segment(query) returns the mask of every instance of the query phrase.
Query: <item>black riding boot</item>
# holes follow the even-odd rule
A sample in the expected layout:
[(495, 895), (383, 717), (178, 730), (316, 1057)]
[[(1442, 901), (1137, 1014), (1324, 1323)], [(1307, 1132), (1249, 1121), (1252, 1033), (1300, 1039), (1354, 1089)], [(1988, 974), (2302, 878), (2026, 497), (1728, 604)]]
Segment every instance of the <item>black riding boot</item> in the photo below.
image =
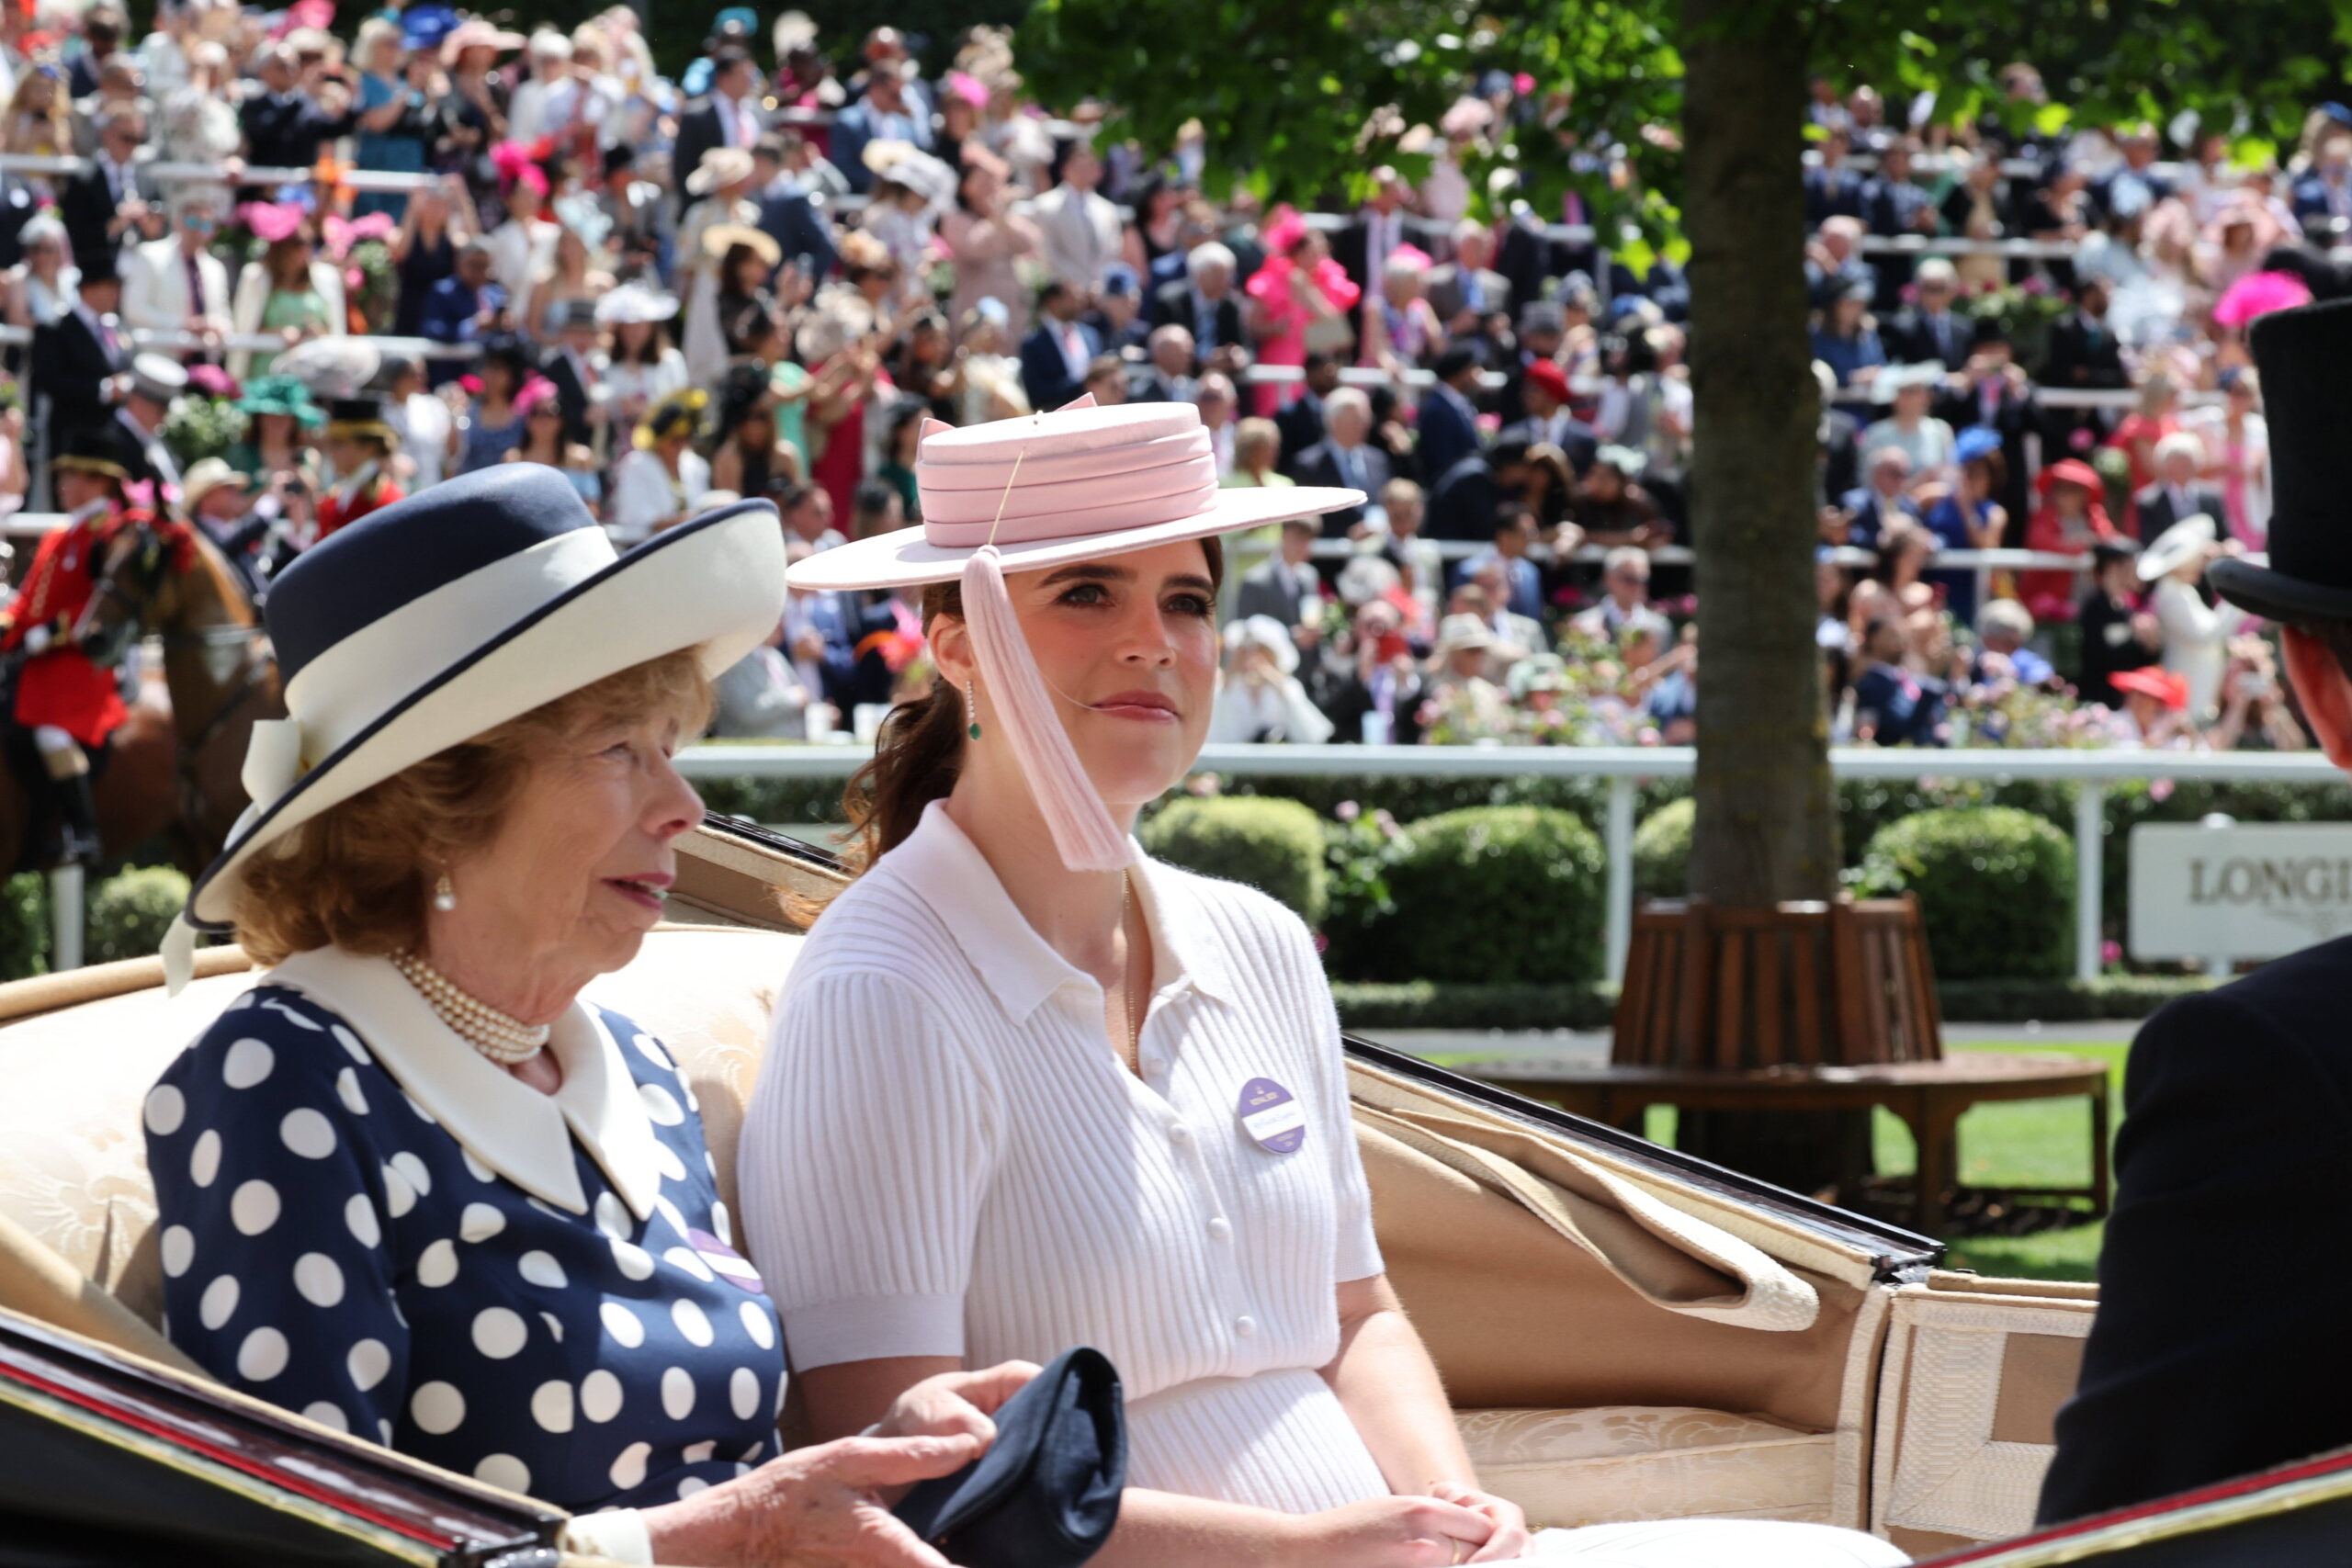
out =
[(79, 864), (95, 871), (102, 861), (103, 853), (97, 829), (94, 795), (89, 775), (85, 773), (56, 782), (62, 819), (61, 862)]

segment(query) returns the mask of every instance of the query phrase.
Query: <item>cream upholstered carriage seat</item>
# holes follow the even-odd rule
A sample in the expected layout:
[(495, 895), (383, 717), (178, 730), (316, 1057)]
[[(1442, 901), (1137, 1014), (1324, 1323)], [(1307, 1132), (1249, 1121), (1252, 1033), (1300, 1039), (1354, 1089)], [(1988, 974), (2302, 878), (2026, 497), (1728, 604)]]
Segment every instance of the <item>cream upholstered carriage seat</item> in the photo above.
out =
[[(165, 998), (153, 964), (71, 973), (39, 983), (51, 1010), (0, 1024), (0, 1304), (160, 1359), (181, 1361), (159, 1335), (162, 1298), (155, 1208), (141, 1124), (145, 1092), (175, 1055), (254, 979), (232, 953), (205, 953), (197, 981), (176, 998)], [(1499, 1395), (1458, 1418), (1486, 1483), (1550, 1525), (1702, 1516), (1860, 1523), (1853, 1482), (1858, 1455), (1827, 1425), (1680, 1404), (1601, 1404), (1561, 1409), (1517, 1394), (1510, 1376), (1475, 1369), (1466, 1381)], [(593, 987), (591, 996), (640, 1021), (670, 1043), (695, 1085), (723, 1194), (733, 1204), (735, 1145), (775, 996), (797, 939), (763, 931), (702, 929), (659, 931), (635, 965)], [(1544, 1356), (1609, 1359), (1614, 1313), (1566, 1299), (1521, 1303), (1556, 1324), (1560, 1343)], [(1368, 1159), (1384, 1208), (1399, 1181), (1419, 1179), (1415, 1156), (1389, 1134), (1416, 1134), (1392, 1120), (1388, 1134), (1366, 1133)], [(1447, 1348), (1464, 1337), (1418, 1310), (1450, 1380)], [(1423, 1250), (1384, 1223), (1383, 1239), (1402, 1259)], [(1399, 1199), (1400, 1223), (1419, 1223), (1426, 1207)], [(1578, 1350), (1580, 1318), (1598, 1337)], [(1622, 1311), (1666, 1315), (1636, 1299)], [(1811, 1336), (1747, 1335), (1779, 1341)]]

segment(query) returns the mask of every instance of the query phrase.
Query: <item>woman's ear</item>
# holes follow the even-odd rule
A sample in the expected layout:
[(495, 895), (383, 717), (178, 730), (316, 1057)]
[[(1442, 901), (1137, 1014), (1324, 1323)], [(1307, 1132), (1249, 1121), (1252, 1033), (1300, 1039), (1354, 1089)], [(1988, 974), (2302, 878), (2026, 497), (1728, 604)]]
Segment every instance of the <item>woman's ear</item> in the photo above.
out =
[(961, 616), (943, 614), (934, 617), (927, 635), (935, 666), (942, 676), (959, 689), (968, 689), (976, 671), (976, 660), (967, 623)]
[(2311, 634), (2291, 626), (2283, 630), (2283, 648), (2287, 676), (2325, 754), (2336, 766), (2352, 772), (2352, 682), (2327, 645)]

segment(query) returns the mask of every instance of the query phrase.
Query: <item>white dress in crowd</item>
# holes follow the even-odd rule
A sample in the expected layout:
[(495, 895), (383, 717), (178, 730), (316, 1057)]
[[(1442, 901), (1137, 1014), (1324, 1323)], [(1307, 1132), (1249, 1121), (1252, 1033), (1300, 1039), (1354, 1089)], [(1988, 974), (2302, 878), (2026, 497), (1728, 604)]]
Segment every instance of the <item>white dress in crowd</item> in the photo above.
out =
[(695, 512), (710, 487), (708, 461), (688, 447), (680, 455), (678, 473), (673, 475), (654, 451), (632, 448), (615, 468), (612, 490), (604, 513), (604, 526), (608, 536), (623, 550), (650, 538), (655, 524)]
[(712, 196), (695, 202), (684, 213), (673, 250), (677, 259), (677, 285), (684, 303), (681, 340), (684, 367), (696, 386), (717, 386), (725, 375), (729, 357), (725, 335), (718, 316), (718, 259), (705, 257), (703, 236), (711, 226), (725, 223), (757, 224), (759, 213), (756, 204), (741, 198), (730, 204)]
[[(597, 384), (605, 389), (608, 406), (616, 411), (635, 405), (641, 412), (672, 392), (684, 389), (690, 382), (684, 356), (676, 347), (664, 345), (652, 363), (621, 362), (602, 349), (592, 356), (591, 363), (597, 375)], [(634, 424), (625, 427), (616, 421), (612, 433), (616, 444), (627, 439)]]
[[(978, 849), (936, 801), (913, 833), (831, 904), (785, 977), (771, 1043), (743, 1129), (739, 1168), (747, 1232), (779, 1307), (796, 1369), (903, 1356), (1046, 1360), (1079, 1343), (1104, 1350), (1126, 1389), (1132, 1485), (1299, 1514), (1386, 1495), (1380, 1469), (1320, 1369), (1338, 1354), (1337, 1286), (1384, 1272), (1351, 1122), (1337, 1018), (1307, 928), (1267, 896), (1145, 859), (1130, 875), (1152, 950), (1154, 988), (1138, 1034), (1136, 1073), (1107, 1048), (1102, 989), (1035, 933)], [(1631, 1563), (1863, 1568), (1908, 1561), (1883, 1541), (1822, 1527), (1725, 1520), (1615, 1527), (1616, 1544), (1547, 1531), (1541, 1551)], [(1304, 1139), (1272, 1153), (1241, 1122), (1243, 1096), (1267, 1081), (1288, 1092), (1303, 1115)]]
[(1329, 739), (1334, 728), (1332, 721), (1312, 704), (1301, 682), (1294, 675), (1283, 675), (1277, 685), (1226, 677), (1217, 690), (1206, 739), (1212, 743), (1248, 742), (1264, 739), (1300, 744), (1318, 744)]
[(2227, 665), (2226, 644), (2229, 628), (2239, 616), (2225, 604), (2208, 606), (2194, 586), (2169, 576), (2155, 585), (2151, 604), (2163, 634), (2162, 665), (2166, 671), (2185, 677), (2188, 687), (2188, 715), (2199, 724), (2211, 719), (2218, 707), (2221, 683)]

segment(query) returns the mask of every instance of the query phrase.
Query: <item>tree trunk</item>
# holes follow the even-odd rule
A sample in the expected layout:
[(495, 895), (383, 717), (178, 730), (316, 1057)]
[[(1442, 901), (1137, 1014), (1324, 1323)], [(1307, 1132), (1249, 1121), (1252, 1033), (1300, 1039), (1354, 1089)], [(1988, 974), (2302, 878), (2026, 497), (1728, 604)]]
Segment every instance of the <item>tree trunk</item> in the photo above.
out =
[[(1690, 891), (1722, 908), (1754, 908), (1832, 895), (1838, 867), (1836, 802), (1828, 763), (1813, 569), (1818, 406), (1806, 330), (1801, 130), (1806, 76), (1805, 28), (1792, 0), (1683, 0), (1685, 179), (1682, 219), (1691, 247), (1690, 366), (1695, 401), (1690, 501), (1702, 671), (1697, 703), (1696, 813), (1689, 867)], [(1830, 1113), (1684, 1113), (1677, 1137), (1682, 1147), (1803, 1192), (1842, 1187), (1868, 1168), (1869, 1120)]]
[(1836, 805), (1828, 767), (1814, 581), (1817, 400), (1806, 329), (1801, 141), (1806, 64), (1804, 28), (1789, 0), (1684, 0), (1686, 170), (1682, 218), (1691, 246), (1690, 369), (1696, 407), (1690, 489), (1702, 672), (1697, 701), (1696, 817), (1690, 862), (1690, 891), (1722, 907), (1762, 907), (1783, 900), (1826, 898), (1835, 890), (1838, 863)]

